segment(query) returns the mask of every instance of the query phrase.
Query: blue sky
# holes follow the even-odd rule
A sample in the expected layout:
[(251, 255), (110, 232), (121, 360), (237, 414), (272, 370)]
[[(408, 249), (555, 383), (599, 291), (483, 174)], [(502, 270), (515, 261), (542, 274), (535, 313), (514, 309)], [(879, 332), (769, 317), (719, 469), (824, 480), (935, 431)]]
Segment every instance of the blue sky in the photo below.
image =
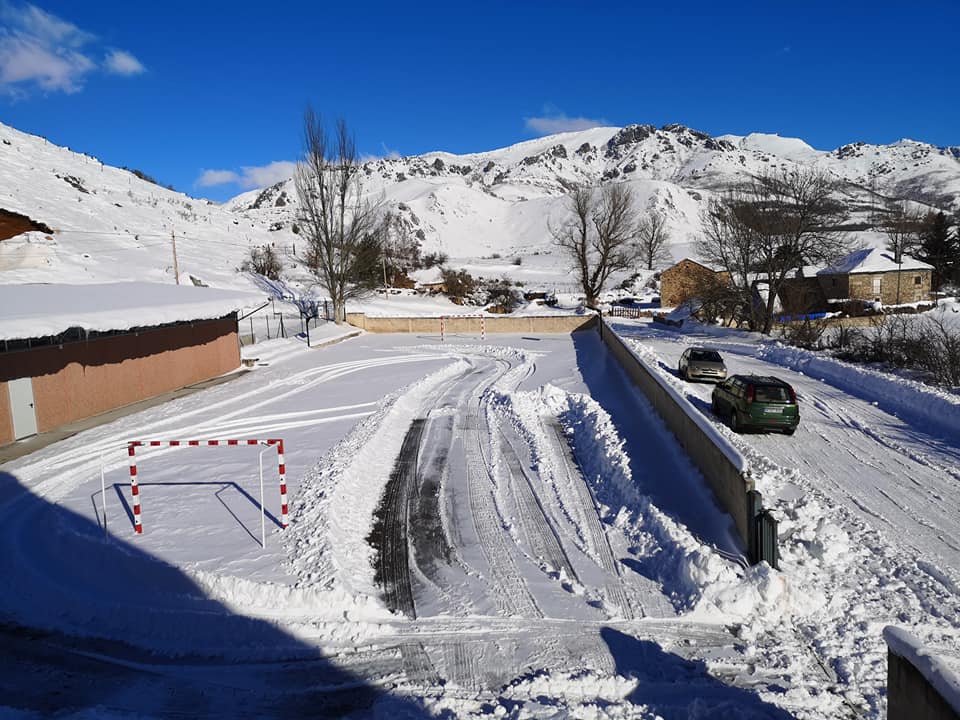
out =
[(437, 149), (457, 153), (490, 150), (544, 134), (595, 125), (682, 123), (712, 134), (766, 132), (801, 138), (820, 150), (855, 141), (886, 143), (905, 137), (941, 145), (960, 145), (960, 4), (957, 0), (752, 2), (553, 2), (418, 3), (216, 2), (172, 0), (151, 3), (0, 0), (0, 121), (116, 165), (136, 168), (181, 191), (220, 200), (281, 178), (302, 150), (301, 119), (308, 103), (327, 118), (344, 117), (364, 155), (417, 154)]

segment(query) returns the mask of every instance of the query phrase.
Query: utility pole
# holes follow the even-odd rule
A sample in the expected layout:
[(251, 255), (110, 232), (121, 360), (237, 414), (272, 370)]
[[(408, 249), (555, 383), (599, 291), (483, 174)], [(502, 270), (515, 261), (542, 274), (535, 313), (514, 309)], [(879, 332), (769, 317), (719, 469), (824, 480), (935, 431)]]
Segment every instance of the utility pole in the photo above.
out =
[(176, 247), (175, 232), (171, 231), (172, 248), (173, 256), (173, 264), (176, 282), (177, 286), (180, 284), (178, 263)]

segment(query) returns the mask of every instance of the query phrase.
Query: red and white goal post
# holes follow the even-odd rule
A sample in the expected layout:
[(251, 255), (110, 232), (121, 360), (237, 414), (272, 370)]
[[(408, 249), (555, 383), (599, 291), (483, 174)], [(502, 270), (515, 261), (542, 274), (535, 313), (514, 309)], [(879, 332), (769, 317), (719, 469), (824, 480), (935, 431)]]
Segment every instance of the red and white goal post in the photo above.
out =
[(288, 511), (287, 490), (285, 476), (284, 443), (283, 439), (209, 439), (207, 440), (154, 440), (132, 441), (127, 442), (129, 459), (131, 492), (133, 505), (134, 529), (137, 534), (142, 534), (141, 506), (136, 461), (136, 447), (170, 447), (185, 446), (189, 447), (210, 446), (250, 446), (265, 445), (277, 447), (281, 504), (281, 522), (283, 530), (288, 527)]
[(442, 315), (439, 317), (440, 325), (440, 332), (441, 342), (445, 342), (445, 333), (451, 324), (460, 324), (455, 322), (460, 319), (469, 320), (474, 320), (479, 319), (481, 341), (485, 341), (485, 316), (482, 314), (455, 314), (453, 315)]

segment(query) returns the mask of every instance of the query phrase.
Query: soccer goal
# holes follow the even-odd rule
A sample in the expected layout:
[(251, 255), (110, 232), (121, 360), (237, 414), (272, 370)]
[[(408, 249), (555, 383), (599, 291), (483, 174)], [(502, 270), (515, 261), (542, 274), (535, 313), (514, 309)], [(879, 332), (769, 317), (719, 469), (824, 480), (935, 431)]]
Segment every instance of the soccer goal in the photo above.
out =
[(441, 342), (445, 341), (446, 334), (461, 333), (476, 333), (479, 328), (481, 341), (485, 341), (485, 316), (481, 314), (457, 314), (453, 315), (442, 315), (439, 317)]
[[(239, 446), (259, 446), (275, 447), (278, 454), (278, 462), (281, 503), (281, 525), (285, 530), (288, 526), (288, 512), (287, 491), (285, 477), (284, 443), (283, 439), (206, 439), (204, 440), (146, 440), (128, 441), (129, 471), (134, 520), (134, 529), (136, 534), (143, 534), (143, 528), (141, 514), (141, 499), (136, 460), (136, 448), (141, 447), (181, 447), (220, 446), (234, 447)], [(261, 496), (263, 478), (261, 463)], [(261, 498), (261, 513), (263, 512), (262, 497)]]

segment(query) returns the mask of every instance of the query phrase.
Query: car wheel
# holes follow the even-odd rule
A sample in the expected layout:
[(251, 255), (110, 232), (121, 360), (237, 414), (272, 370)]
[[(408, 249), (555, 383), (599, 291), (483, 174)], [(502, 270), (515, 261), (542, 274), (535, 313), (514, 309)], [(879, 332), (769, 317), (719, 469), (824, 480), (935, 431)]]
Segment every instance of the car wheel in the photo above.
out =
[(718, 408), (717, 403), (715, 398), (711, 398), (711, 411), (716, 415), (718, 415)]
[(730, 426), (733, 431), (737, 433), (742, 432), (743, 427), (740, 421), (738, 413), (736, 409), (732, 407), (730, 415)]
[(788, 428), (784, 430), (784, 435), (785, 433), (788, 437), (794, 435), (796, 428), (794, 427), (792, 428)]

